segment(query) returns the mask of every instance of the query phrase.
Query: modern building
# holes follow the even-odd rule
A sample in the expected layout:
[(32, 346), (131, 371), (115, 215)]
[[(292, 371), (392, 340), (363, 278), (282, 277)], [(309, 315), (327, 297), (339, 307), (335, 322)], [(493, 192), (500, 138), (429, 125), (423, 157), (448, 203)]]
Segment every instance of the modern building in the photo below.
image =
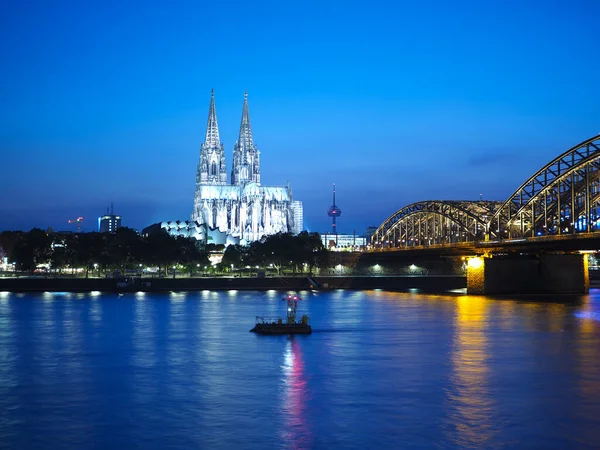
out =
[(107, 214), (98, 218), (98, 231), (102, 233), (108, 232), (111, 233), (115, 232), (117, 229), (121, 227), (121, 215), (115, 215), (112, 203), (110, 209), (107, 208)]
[(193, 238), (199, 241), (203, 244), (220, 244), (227, 245), (236, 243), (236, 241), (229, 235), (216, 229), (212, 230), (207, 228), (205, 224), (194, 221), (164, 221), (148, 226), (142, 230), (142, 236), (146, 237), (152, 234), (165, 230), (170, 236), (179, 237)]
[(320, 235), (324, 246), (332, 250), (338, 250), (357, 249), (366, 245), (366, 238), (361, 236), (344, 234), (325, 233)]
[(298, 234), (304, 230), (303, 221), (303, 205), (301, 201), (293, 200), (291, 203), (291, 207), (293, 218), (293, 223), (292, 234)]
[(258, 240), (262, 237), (280, 232), (296, 232), (302, 228), (302, 203), (293, 200), (290, 186), (261, 186), (260, 152), (253, 139), (250, 123), (247, 94), (244, 94), (243, 110), (238, 139), (233, 148), (233, 165), (231, 171), (231, 183), (227, 184), (227, 173), (224, 146), (220, 140), (213, 89), (211, 96), (205, 140), (200, 149), (200, 155), (196, 177), (196, 187), (191, 222), (206, 225), (208, 230), (216, 230), (227, 235), (227, 241), (245, 244)]

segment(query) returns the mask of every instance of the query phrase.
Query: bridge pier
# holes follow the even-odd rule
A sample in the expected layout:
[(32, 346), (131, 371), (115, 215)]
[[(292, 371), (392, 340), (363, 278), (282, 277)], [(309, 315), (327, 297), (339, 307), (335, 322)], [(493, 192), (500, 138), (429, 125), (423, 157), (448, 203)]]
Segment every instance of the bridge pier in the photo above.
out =
[(572, 254), (517, 255), (508, 257), (476, 258), (469, 258), (467, 268), (467, 294), (494, 295), (543, 294), (587, 294), (589, 290), (589, 279), (587, 254)]

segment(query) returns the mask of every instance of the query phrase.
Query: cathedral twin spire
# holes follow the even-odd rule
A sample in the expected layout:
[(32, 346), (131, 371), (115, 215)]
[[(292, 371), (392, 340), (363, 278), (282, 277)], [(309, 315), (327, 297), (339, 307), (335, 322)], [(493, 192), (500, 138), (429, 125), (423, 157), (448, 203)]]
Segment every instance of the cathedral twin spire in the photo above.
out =
[(260, 185), (260, 153), (254, 143), (252, 136), (248, 108), (247, 93), (245, 93), (238, 141), (234, 144), (234, 155), (232, 172), (231, 177), (231, 184), (236, 185), (241, 185), (250, 182), (255, 182)]
[(217, 147), (220, 145), (220, 141), (218, 125), (216, 114), (216, 110), (214, 98), (214, 88), (211, 91), (211, 96), (207, 126), (205, 140), (205, 144), (211, 147)]
[(226, 164), (224, 146), (220, 141), (214, 96), (214, 90), (212, 90), (205, 140), (201, 147), (200, 154), (200, 158), (197, 170), (196, 184), (214, 184), (223, 185), (227, 184), (227, 179)]
[[(201, 147), (199, 163), (197, 173), (197, 184), (214, 184), (223, 185), (227, 184), (227, 175), (226, 171), (224, 147), (220, 141), (214, 97), (214, 90), (212, 90), (205, 140)], [(260, 184), (260, 152), (253, 142), (248, 109), (247, 93), (245, 93), (240, 129), (238, 139), (234, 146), (233, 165), (231, 173), (231, 185), (243, 185), (249, 182)]]

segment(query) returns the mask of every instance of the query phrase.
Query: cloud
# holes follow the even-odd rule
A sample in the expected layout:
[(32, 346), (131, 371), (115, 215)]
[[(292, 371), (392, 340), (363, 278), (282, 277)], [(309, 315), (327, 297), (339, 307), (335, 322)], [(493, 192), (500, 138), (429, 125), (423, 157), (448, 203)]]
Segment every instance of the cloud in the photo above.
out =
[(469, 157), (467, 161), (467, 166), (472, 167), (477, 167), (494, 165), (500, 163), (504, 164), (511, 161), (517, 154), (514, 150), (497, 150), (495, 151), (488, 151), (484, 153), (480, 153)]

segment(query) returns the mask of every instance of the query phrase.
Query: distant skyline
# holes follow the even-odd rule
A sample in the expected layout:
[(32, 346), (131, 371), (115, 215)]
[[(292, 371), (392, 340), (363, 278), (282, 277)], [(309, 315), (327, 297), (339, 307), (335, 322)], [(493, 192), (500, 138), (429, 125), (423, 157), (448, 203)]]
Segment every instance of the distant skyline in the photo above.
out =
[(85, 232), (97, 229), (97, 219), (112, 202), (124, 225), (139, 229), (161, 220), (188, 220), (192, 211), (196, 168), (205, 130), (211, 91), (214, 87), (220, 131), (230, 171), (232, 150), (239, 129), (244, 91), (248, 92), (253, 137), (261, 152), (261, 182), (265, 185), (291, 185), (295, 199), (303, 201), (305, 227), (311, 231), (330, 232), (331, 188), (336, 183), (336, 202), (343, 212), (338, 222), (339, 233), (363, 233), (368, 225), (378, 225), (401, 206), (428, 199), (505, 200), (528, 176), (567, 149), (600, 132), (599, 46), (595, 24), (600, 8), (596, 1), (414, 2), (178, 2), (175, 8), (158, 1), (8, 1), (0, 3), (0, 230), (40, 228), (75, 230), (67, 221), (83, 215)]

